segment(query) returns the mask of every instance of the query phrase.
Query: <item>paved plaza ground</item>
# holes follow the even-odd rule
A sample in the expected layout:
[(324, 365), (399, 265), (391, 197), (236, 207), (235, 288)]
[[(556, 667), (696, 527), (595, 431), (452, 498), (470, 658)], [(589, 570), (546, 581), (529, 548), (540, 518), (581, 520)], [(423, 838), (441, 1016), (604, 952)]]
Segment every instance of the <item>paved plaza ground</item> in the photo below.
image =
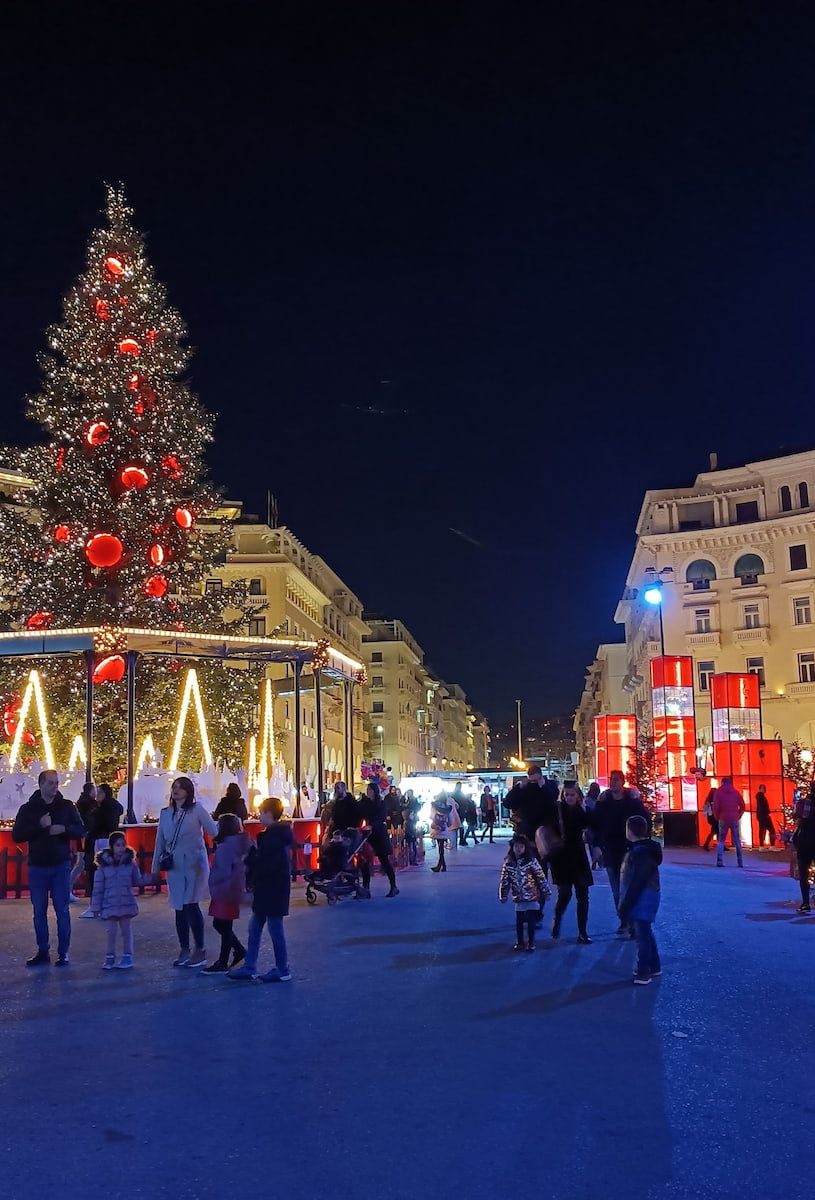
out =
[(10, 1199), (113, 1197), (352, 1197), (411, 1200), (421, 1196), (557, 1198), (810, 1197), (815, 1183), (815, 919), (797, 915), (798, 893), (782, 855), (750, 856), (745, 870), (715, 868), (715, 854), (668, 851), (658, 928), (664, 976), (645, 989), (631, 986), (634, 946), (620, 941), (604, 874), (592, 891), (589, 946), (578, 946), (572, 909), (557, 945), (542, 933), (535, 955), (513, 955), (514, 913), (495, 898), (503, 845), (459, 849), (445, 875), (431, 874), (429, 864), (400, 874), (401, 896), (385, 901), (386, 881), (374, 878), (374, 900), (308, 908), (298, 887), (287, 925), (294, 981), (288, 985), (241, 984), (170, 967), (177, 945), (165, 897), (145, 896), (136, 923), (136, 969), (103, 973), (102, 923), (75, 919), (70, 969), (24, 969), (34, 945), (28, 900), (0, 902), (0, 1067), (3, 1097), (1, 1195)]

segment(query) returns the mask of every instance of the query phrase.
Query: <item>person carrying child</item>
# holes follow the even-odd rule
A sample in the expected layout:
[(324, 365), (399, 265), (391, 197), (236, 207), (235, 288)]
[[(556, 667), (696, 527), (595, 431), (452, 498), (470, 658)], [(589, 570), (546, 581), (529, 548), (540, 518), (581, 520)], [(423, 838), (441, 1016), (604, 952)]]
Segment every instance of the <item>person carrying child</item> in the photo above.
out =
[(662, 975), (660, 959), (653, 931), (653, 924), (660, 902), (660, 881), (659, 868), (663, 855), (659, 843), (649, 837), (648, 820), (644, 817), (636, 815), (629, 817), (626, 826), (626, 835), (630, 847), (623, 861), (621, 872), (619, 913), (622, 924), (633, 923), (638, 949), (637, 964), (633, 982), (638, 985), (649, 985), (653, 978)]
[[(533, 952), (534, 948), (536, 921), (543, 902), (551, 893), (545, 874), (535, 854), (535, 849), (527, 837), (517, 834), (512, 838), (507, 855), (502, 865), (499, 882), (499, 898), (504, 904), (511, 894), (514, 903), (516, 916), (516, 942), (513, 948), (517, 951)], [(524, 944), (524, 926), (527, 930), (527, 940)]]
[[(246, 892), (246, 870), (245, 861), (249, 848), (249, 837), (243, 831), (242, 821), (236, 814), (226, 813), (218, 818), (218, 831), (214, 840), (215, 850), (209, 873), (209, 888), (211, 900), (208, 913), (213, 919), (213, 927), (220, 936), (221, 946), (217, 959), (204, 969), (204, 973), (222, 973), (239, 965), (245, 959), (246, 950), (233, 931), (233, 923), (240, 917), (240, 905)], [(233, 956), (229, 963), (230, 952)]]
[(258, 813), (263, 829), (258, 835), (256, 845), (247, 857), (247, 876), (253, 891), (252, 915), (249, 924), (248, 943), (244, 964), (227, 971), (227, 978), (234, 980), (251, 980), (258, 978), (257, 965), (261, 939), (264, 927), (268, 928), (274, 949), (275, 967), (259, 977), (262, 982), (287, 982), (291, 980), (283, 922), (289, 911), (291, 880), (291, 849), (294, 841), (291, 824), (281, 820), (284, 808), (282, 800), (271, 796), (261, 803)]
[[(109, 848), (101, 850), (96, 856), (91, 901), (91, 912), (107, 923), (106, 956), (102, 969), (109, 970), (117, 966), (121, 969), (133, 968), (133, 935), (130, 921), (140, 912), (133, 890), (144, 882), (135, 860), (135, 852), (127, 846), (124, 833), (117, 831), (109, 835)], [(122, 938), (122, 956), (117, 965), (115, 958), (117, 933), (120, 929)]]

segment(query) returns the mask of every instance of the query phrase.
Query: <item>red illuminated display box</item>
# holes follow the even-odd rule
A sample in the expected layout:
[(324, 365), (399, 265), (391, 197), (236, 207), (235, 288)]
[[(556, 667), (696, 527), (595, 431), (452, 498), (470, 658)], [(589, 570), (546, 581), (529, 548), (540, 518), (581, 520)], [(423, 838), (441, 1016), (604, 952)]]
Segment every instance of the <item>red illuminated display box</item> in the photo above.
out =
[(691, 656), (663, 656), (650, 661), (653, 722), (653, 732), (657, 779), (656, 792), (656, 807), (661, 810), (696, 810), (698, 806), (696, 780), (693, 772), (696, 767), (696, 734), (693, 681), (693, 660)]
[(629, 773), (630, 765), (635, 759), (638, 733), (636, 716), (630, 715), (608, 715), (594, 718), (595, 760), (595, 780), (603, 787), (608, 786), (610, 773), (614, 770), (622, 771), (626, 777)]

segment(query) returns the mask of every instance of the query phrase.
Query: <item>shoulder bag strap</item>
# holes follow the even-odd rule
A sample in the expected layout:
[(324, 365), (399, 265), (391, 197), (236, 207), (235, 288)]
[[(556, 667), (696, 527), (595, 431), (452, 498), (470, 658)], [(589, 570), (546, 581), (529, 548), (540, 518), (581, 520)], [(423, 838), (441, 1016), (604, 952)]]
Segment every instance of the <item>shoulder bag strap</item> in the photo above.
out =
[(187, 810), (183, 808), (182, 813), (175, 830), (172, 841), (168, 849), (168, 853), (173, 853), (176, 844), (180, 833), (180, 830), (187, 812)]

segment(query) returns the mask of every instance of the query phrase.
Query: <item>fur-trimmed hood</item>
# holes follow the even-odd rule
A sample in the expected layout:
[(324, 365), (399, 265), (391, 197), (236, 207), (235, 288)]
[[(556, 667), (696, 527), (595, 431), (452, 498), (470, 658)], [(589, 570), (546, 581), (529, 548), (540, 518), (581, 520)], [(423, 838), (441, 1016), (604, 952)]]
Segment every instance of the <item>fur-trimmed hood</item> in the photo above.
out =
[(134, 862), (136, 858), (135, 852), (129, 847), (127, 847), (125, 854), (118, 862), (114, 859), (113, 850), (109, 848), (101, 850), (95, 857), (95, 863), (97, 867), (101, 867), (128, 866)]

